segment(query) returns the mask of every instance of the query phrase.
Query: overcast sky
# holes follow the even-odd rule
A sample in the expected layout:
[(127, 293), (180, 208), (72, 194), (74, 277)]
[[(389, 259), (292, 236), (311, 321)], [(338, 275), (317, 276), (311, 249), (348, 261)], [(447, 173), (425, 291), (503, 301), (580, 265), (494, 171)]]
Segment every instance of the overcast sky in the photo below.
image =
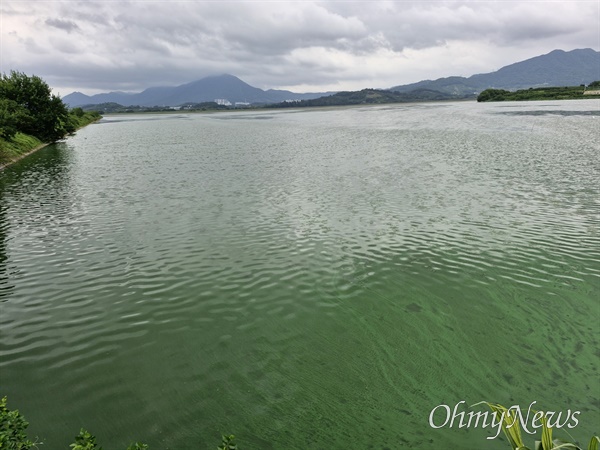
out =
[(298, 92), (356, 90), (368, 87), (381, 88), (452, 75), (466, 76), (493, 71), (505, 65), (559, 49), (600, 48), (600, 1), (308, 1), (148, 1), (22, 1), (0, 0), (0, 72), (15, 70), (40, 76), (61, 96), (77, 90), (89, 94), (114, 90), (139, 91), (152, 86), (183, 84), (210, 75), (229, 73), (256, 87), (287, 89)]

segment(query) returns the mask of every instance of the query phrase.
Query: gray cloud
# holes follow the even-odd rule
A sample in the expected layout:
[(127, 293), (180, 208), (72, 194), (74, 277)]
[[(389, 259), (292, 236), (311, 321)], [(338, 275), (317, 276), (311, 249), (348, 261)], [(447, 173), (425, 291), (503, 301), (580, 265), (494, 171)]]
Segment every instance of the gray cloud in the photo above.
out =
[(592, 2), (445, 1), (441, 2), (393, 1), (356, 2), (329, 1), (262, 2), (258, 1), (202, 2), (166, 2), (151, 1), (117, 2), (99, 0), (88, 2), (38, 2), (34, 4), (5, 0), (2, 4), (2, 70), (19, 70), (39, 74), (64, 94), (70, 89), (88, 92), (103, 90), (141, 90), (150, 86), (179, 84), (217, 73), (231, 73), (258, 87), (304, 90), (358, 89), (365, 87), (384, 87), (448, 75), (467, 75), (494, 70), (504, 65), (561, 48), (567, 50), (586, 47), (598, 48), (600, 4)]
[(47, 19), (45, 22), (46, 25), (59, 29), (65, 30), (69, 33), (73, 31), (79, 30), (79, 26), (74, 22), (69, 20), (55, 19)]

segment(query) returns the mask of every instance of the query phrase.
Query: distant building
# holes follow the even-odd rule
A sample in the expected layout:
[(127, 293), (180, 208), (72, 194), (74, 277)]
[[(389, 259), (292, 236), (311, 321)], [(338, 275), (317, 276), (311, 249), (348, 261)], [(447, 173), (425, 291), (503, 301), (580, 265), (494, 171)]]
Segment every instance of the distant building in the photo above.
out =
[(250, 105), (250, 103), (248, 102), (235, 102), (235, 107), (249, 107)]
[(231, 106), (232, 104), (229, 100), (225, 99), (216, 99), (213, 101), (219, 105), (226, 106)]

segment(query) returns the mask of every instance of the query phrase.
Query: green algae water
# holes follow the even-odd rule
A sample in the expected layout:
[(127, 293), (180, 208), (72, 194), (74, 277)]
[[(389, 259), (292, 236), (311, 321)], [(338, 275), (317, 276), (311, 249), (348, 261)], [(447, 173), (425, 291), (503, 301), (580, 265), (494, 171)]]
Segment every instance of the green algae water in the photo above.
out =
[(448, 426), (439, 407), (431, 427), (430, 412), (439, 405), (472, 405), (483, 400), (555, 412), (579, 411), (577, 427), (556, 429), (555, 437), (573, 438), (586, 445), (600, 423), (599, 345), (600, 293), (599, 101), (579, 101), (477, 104), (473, 102), (283, 111), (246, 111), (212, 114), (133, 115), (108, 116), (61, 143), (53, 145), (0, 172), (0, 392), (30, 420), (29, 437), (38, 436), (47, 449), (65, 449), (82, 426), (92, 432), (105, 449), (119, 449), (138, 439), (153, 449), (215, 449), (222, 433), (235, 433), (240, 449), (510, 449), (494, 428)]

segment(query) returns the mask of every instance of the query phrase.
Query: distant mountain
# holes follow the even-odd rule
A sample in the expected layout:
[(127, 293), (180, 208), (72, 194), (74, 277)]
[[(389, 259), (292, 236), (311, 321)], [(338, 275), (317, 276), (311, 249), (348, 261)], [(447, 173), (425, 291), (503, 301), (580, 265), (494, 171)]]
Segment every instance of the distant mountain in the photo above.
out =
[(258, 104), (276, 103), (288, 100), (297, 100), (317, 98), (329, 93), (299, 94), (284, 90), (263, 90), (249, 85), (233, 75), (223, 75), (207, 77), (193, 82), (173, 87), (154, 87), (134, 94), (119, 92), (102, 93), (91, 96), (76, 92), (67, 95), (61, 99), (69, 106), (72, 107), (105, 103), (116, 103), (126, 106), (177, 106), (188, 103), (212, 102), (216, 99), (224, 99), (232, 103), (239, 102)]
[[(405, 98), (424, 99), (434, 99), (435, 95), (441, 99), (448, 95), (455, 98), (473, 97), (485, 89), (491, 88), (513, 90), (547, 86), (570, 86), (590, 83), (600, 79), (600, 53), (591, 49), (578, 49), (567, 52), (558, 50), (504, 67), (495, 72), (464, 77), (454, 76), (392, 87), (388, 90), (405, 93), (417, 90), (420, 92)], [(213, 102), (217, 99), (224, 99), (232, 103), (239, 102), (255, 104), (276, 104), (291, 100), (295, 101), (316, 99), (325, 96), (331, 96), (332, 92), (300, 94), (282, 90), (263, 90), (249, 85), (233, 75), (224, 74), (205, 78), (175, 87), (153, 87), (138, 93), (111, 92), (88, 96), (78, 92), (72, 93), (63, 97), (63, 101), (71, 107), (107, 103), (117, 103), (124, 106), (178, 106), (191, 103)], [(384, 102), (383, 96), (366, 95), (363, 103), (370, 99), (378, 98), (377, 102)], [(331, 98), (331, 102), (344, 101), (355, 101), (343, 96)]]
[(505, 89), (509, 90), (524, 89), (531, 87), (556, 86), (571, 86), (589, 83), (600, 79), (600, 53), (589, 48), (569, 51), (555, 50), (549, 53), (506, 66), (492, 73), (478, 74), (467, 78), (455, 76), (433, 80), (426, 80), (411, 84), (392, 87), (388, 90), (400, 92), (408, 92), (418, 89), (430, 89), (458, 96), (472, 95), (489, 88)]

